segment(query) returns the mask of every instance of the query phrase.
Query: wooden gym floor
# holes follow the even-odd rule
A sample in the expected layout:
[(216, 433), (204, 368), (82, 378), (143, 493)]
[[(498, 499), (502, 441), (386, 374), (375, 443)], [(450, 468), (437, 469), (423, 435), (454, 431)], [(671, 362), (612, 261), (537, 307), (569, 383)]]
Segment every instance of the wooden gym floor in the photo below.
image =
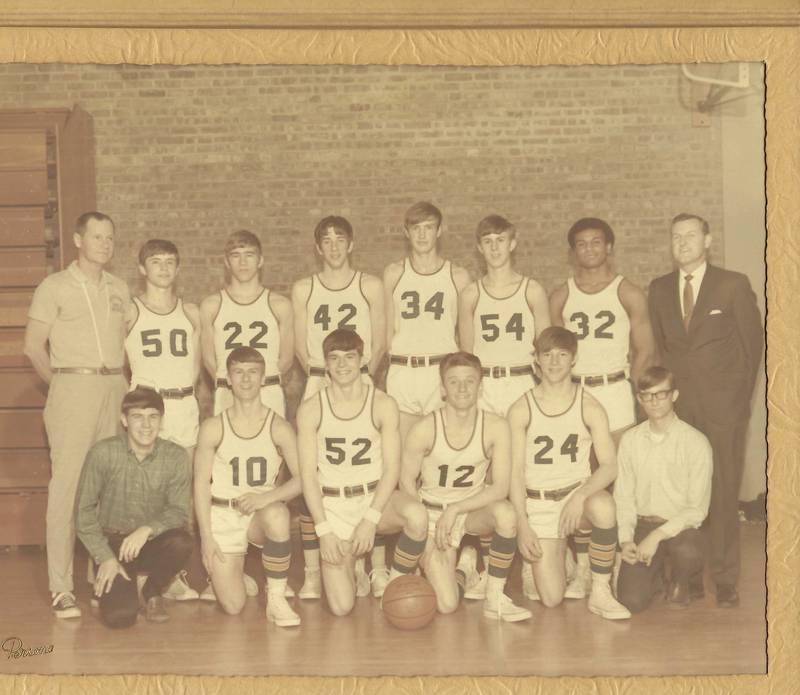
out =
[[(618, 675), (765, 674), (766, 668), (765, 524), (742, 524), (743, 571), (740, 585), (741, 605), (735, 609), (717, 609), (708, 578), (705, 598), (684, 611), (669, 610), (658, 598), (650, 609), (628, 621), (607, 621), (588, 612), (584, 601), (569, 601), (554, 610), (525, 600), (535, 615), (531, 621), (505, 625), (483, 619), (480, 602), (467, 601), (453, 615), (437, 617), (430, 626), (415, 632), (402, 632), (388, 625), (372, 597), (359, 599), (353, 614), (345, 618), (333, 618), (322, 601), (293, 601), (304, 622), (299, 628), (278, 628), (265, 621), (263, 595), (250, 599), (241, 616), (227, 617), (213, 604), (196, 601), (166, 604), (172, 620), (160, 626), (140, 620), (131, 630), (113, 631), (102, 626), (89, 607), (89, 586), (84, 582), (86, 562), (83, 552), (76, 557), (77, 598), (85, 613), (80, 620), (57, 620), (49, 609), (45, 553), (38, 548), (12, 549), (0, 554), (0, 575), (4, 578), (0, 601), (0, 640), (17, 637), (29, 648), (53, 644), (52, 653), (13, 660), (0, 653), (0, 673), (73, 674), (345, 675), (573, 675), (577, 676)], [(189, 574), (191, 584), (200, 589), (204, 575), (196, 552)], [(509, 590), (515, 600), (521, 600), (519, 569), (515, 563)], [(247, 570), (261, 580), (258, 554), (250, 552)], [(298, 588), (302, 571), (300, 558), (296, 558), (290, 583)]]

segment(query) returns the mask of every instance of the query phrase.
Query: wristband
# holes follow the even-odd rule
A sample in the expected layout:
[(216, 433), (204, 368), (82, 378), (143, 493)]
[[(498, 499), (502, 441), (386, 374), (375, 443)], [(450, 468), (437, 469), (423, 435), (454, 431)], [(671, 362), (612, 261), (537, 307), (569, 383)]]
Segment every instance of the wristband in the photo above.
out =
[(317, 536), (321, 537), (332, 532), (330, 523), (326, 520), (319, 524), (316, 524), (314, 528)]
[(382, 513), (374, 508), (370, 507), (364, 512), (363, 518), (372, 523), (377, 525), (381, 519)]

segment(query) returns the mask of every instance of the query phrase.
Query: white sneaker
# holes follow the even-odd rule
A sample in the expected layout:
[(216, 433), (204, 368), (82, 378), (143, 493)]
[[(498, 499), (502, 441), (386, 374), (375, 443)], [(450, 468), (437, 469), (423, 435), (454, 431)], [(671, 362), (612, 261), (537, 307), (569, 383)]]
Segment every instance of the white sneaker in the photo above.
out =
[(80, 618), (82, 613), (76, 602), (73, 592), (61, 592), (56, 594), (52, 598), (52, 606), (55, 616), (61, 619)]
[(535, 601), (539, 601), (540, 597), (534, 579), (531, 564), (523, 560), (522, 563), (522, 578), (523, 594), (528, 600)]
[(293, 589), (287, 584), (284, 593), (284, 597), (287, 598), (291, 598), (295, 597), (295, 593)]
[(244, 572), (243, 577), (246, 595), (249, 597), (255, 597), (259, 595), (259, 588), (254, 578)]
[[(460, 569), (465, 574), (464, 597), (473, 600), (479, 600), (485, 598), (485, 579), (477, 570), (477, 551), (471, 546), (465, 546), (461, 552), (456, 569)], [(481, 581), (483, 584), (481, 588)]]
[(369, 580), (371, 585), (372, 595), (376, 598), (380, 598), (383, 596), (385, 589), (388, 584), (390, 575), (389, 570), (385, 567), (380, 567), (372, 570), (369, 574)]
[(573, 599), (583, 599), (590, 594), (592, 587), (592, 578), (590, 568), (585, 568), (577, 567), (574, 577), (569, 583), (565, 589), (564, 598)]
[(177, 601), (182, 601), (195, 600), (199, 598), (199, 593), (189, 586), (186, 578), (187, 574), (186, 570), (181, 570), (174, 578), (172, 582), (162, 593), (162, 597)]
[(527, 609), (517, 605), (504, 593), (501, 592), (493, 596), (488, 595), (485, 601), (483, 611), (484, 616), (488, 618), (510, 622), (516, 622), (526, 620), (532, 618), (532, 613)]
[(298, 594), (300, 599), (320, 599), (322, 589), (320, 568), (314, 568), (312, 569), (306, 568), (304, 582)]
[(356, 595), (358, 597), (365, 597), (369, 595), (371, 591), (370, 579), (366, 573), (364, 566), (364, 559), (363, 557), (356, 560), (355, 567)]
[(464, 598), (472, 600), (482, 600), (486, 599), (486, 595), (488, 578), (488, 573), (485, 571), (476, 574), (477, 580), (473, 579), (473, 583), (471, 585), (467, 584), (465, 588)]
[(268, 592), (266, 611), (266, 617), (268, 621), (273, 623), (277, 626), (284, 627), (298, 626), (301, 622), (299, 615), (290, 607), (284, 595)]
[(588, 607), (591, 612), (604, 618), (611, 620), (627, 619), (631, 617), (631, 612), (621, 604), (613, 597), (609, 583), (608, 582), (592, 582), (591, 591), (588, 603)]

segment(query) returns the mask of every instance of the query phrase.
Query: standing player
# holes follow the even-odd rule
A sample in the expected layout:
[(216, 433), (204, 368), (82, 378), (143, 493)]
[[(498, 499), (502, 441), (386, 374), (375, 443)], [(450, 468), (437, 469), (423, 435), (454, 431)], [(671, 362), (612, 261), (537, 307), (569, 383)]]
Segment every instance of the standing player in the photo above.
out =
[(202, 328), (202, 355), (205, 366), (215, 380), (214, 413), (218, 414), (233, 403), (231, 389), (226, 377), (226, 360), (231, 351), (238, 347), (249, 346), (259, 351), (265, 362), (265, 374), (261, 392), (261, 400), (283, 417), (285, 410), (284, 397), (281, 385), (281, 375), (290, 369), (293, 358), (292, 304), (286, 298), (265, 288), (261, 283), (260, 270), (263, 264), (261, 242), (251, 231), (241, 230), (231, 234), (226, 242), (224, 264), (230, 275), (230, 282), (218, 292), (205, 298), (200, 305)]
[[(301, 489), (297, 466), (296, 439), (292, 426), (260, 400), (264, 373), (264, 359), (254, 347), (239, 347), (232, 350), (226, 361), (227, 375), (233, 396), (233, 404), (222, 413), (207, 420), (201, 425), (195, 461), (194, 500), (202, 546), (203, 563), (211, 578), (214, 591), (223, 610), (229, 614), (238, 614), (243, 608), (246, 598), (243, 569), (248, 543), (261, 548), (267, 588), (267, 619), (282, 627), (300, 625), (300, 619), (285, 600), (291, 553), (289, 512), (285, 503), (298, 495)], [(282, 458), (286, 463), (292, 478), (277, 488), (275, 484)]]
[(352, 610), (357, 592), (355, 570), (355, 559), (371, 550), (376, 532), (381, 534), (402, 532), (396, 546), (391, 578), (414, 571), (425, 546), (427, 520), (424, 507), (411, 497), (395, 489), (399, 478), (400, 448), (397, 407), (393, 399), (362, 380), (360, 370), (363, 354), (363, 342), (356, 332), (337, 328), (324, 339), (323, 348), (331, 384), (301, 404), (297, 414), (299, 450), (303, 493), (316, 525), (315, 529), (320, 540), (322, 560), (322, 577), (329, 606), (334, 615), (346, 615)]
[[(438, 612), (450, 613), (456, 610), (467, 569), (456, 565), (456, 551), (465, 533), (479, 535), (492, 534), (484, 615), (490, 618), (513, 622), (531, 618), (531, 612), (514, 604), (503, 591), (517, 545), (517, 522), (513, 507), (507, 500), (510, 474), (510, 446), (508, 425), (504, 419), (480, 409), (477, 404), (482, 375), (480, 359), (468, 353), (458, 352), (447, 355), (439, 366), (444, 405), (413, 425), (405, 441), (400, 488), (409, 494), (419, 495), (428, 510), (428, 541), (422, 563), (426, 575), (436, 592)], [(485, 482), (490, 468), (492, 484)]]
[[(646, 368), (655, 362), (655, 346), (645, 295), (639, 288), (612, 269), (610, 257), (614, 244), (614, 232), (606, 221), (595, 218), (582, 218), (574, 223), (568, 232), (567, 238), (575, 264), (575, 275), (553, 292), (550, 302), (552, 324), (572, 329), (578, 339), (578, 352), (572, 380), (589, 390), (605, 409), (614, 443), (618, 445), (622, 434), (636, 422), (636, 416), (632, 382), (640, 378)], [(589, 564), (587, 553), (589, 537), (578, 532), (575, 537), (577, 563), (584, 577), (588, 576)], [(568, 596), (582, 591), (571, 586)]]
[[(298, 280), (292, 289), (296, 356), (308, 376), (303, 398), (307, 400), (329, 384), (325, 369), (325, 360), (322, 347), (324, 338), (337, 328), (350, 329), (363, 336), (364, 348), (361, 369), (363, 374), (374, 373), (384, 353), (385, 327), (382, 284), (380, 278), (352, 269), (349, 258), (353, 248), (353, 229), (348, 220), (337, 216), (328, 216), (319, 221), (314, 230), (315, 249), (322, 261), (322, 269), (320, 273)], [(299, 594), (300, 598), (319, 598), (321, 594), (319, 540), (314, 533), (313, 520), (304, 502), (301, 502), (300, 522), (306, 577)], [(375, 596), (381, 596), (388, 578), (385, 562), (385, 550), (382, 539), (377, 539), (372, 554), (372, 589)]]
[(45, 278), (37, 288), (29, 309), (24, 341), (24, 351), (40, 378), (50, 386), (43, 415), (52, 463), (46, 518), (48, 575), (54, 613), (58, 618), (74, 618), (82, 615), (73, 592), (73, 556), (75, 541), (74, 507), (78, 482), (87, 452), (96, 441), (114, 435), (118, 428), (120, 407), (127, 387), (123, 373), (125, 316), (131, 300), (126, 283), (104, 270), (113, 256), (115, 229), (112, 219), (101, 212), (86, 212), (77, 219), (73, 239), (78, 251), (78, 258), (66, 268)]
[(387, 342), (390, 352), (390, 364), (386, 383), (387, 391), (397, 402), (400, 412), (400, 431), (403, 439), (414, 422), (424, 415), (441, 406), (440, 381), (437, 366), (446, 355), (457, 350), (456, 337), (458, 294), (470, 281), (469, 272), (439, 256), (438, 240), (441, 235), (442, 213), (429, 202), (418, 202), (405, 213), (405, 235), (410, 245), (410, 255), (401, 261), (389, 264), (384, 271), (384, 283), (387, 331)]
[[(519, 519), (518, 544), (523, 561), (532, 562), (535, 582), (543, 603), (549, 607), (559, 605), (565, 596), (566, 583), (565, 568), (566, 538), (580, 528), (591, 530), (588, 556), (591, 564), (589, 610), (607, 619), (623, 619), (631, 617), (629, 611), (612, 597), (610, 583), (617, 545), (616, 511), (612, 497), (605, 489), (616, 477), (615, 448), (604, 409), (588, 391), (573, 383), (570, 377), (578, 347), (575, 334), (562, 327), (551, 326), (536, 339), (536, 355), (541, 368), (542, 382), (518, 400), (509, 411), (513, 470), (510, 497)], [(591, 472), (589, 453), (593, 445), (599, 465), (595, 473)], [(579, 566), (577, 579), (582, 589), (587, 583)]]
[(553, 325), (568, 327), (578, 337), (578, 351), (573, 376), (575, 382), (589, 389), (606, 411), (612, 435), (616, 444), (624, 431), (635, 423), (635, 404), (631, 382), (638, 379), (655, 358), (655, 345), (649, 318), (646, 298), (642, 290), (612, 270), (610, 259), (614, 243), (614, 232), (606, 221), (595, 218), (583, 218), (574, 223), (566, 236), (575, 262), (575, 275), (554, 291), (550, 299), (550, 312)]
[[(150, 239), (140, 248), (138, 259), (138, 270), (145, 280), (145, 292), (133, 300), (132, 310), (127, 319), (128, 334), (125, 340), (125, 348), (131, 371), (131, 387), (143, 386), (156, 390), (162, 397), (165, 409), (158, 436), (182, 446), (186, 451), (191, 462), (196, 442), (199, 424), (199, 411), (194, 389), (200, 367), (200, 317), (197, 305), (185, 302), (177, 296), (175, 285), (179, 270), (179, 253), (175, 245), (168, 240)], [(185, 571), (176, 577), (164, 593), (165, 597), (177, 600), (189, 600), (198, 598), (198, 593), (187, 584)]]

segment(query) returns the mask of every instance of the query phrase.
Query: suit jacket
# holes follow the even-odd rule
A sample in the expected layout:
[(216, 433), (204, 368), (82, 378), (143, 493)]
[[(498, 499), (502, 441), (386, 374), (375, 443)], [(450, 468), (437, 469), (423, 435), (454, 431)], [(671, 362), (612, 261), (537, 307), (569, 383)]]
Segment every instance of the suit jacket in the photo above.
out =
[(679, 401), (689, 402), (700, 408), (704, 418), (720, 423), (739, 421), (748, 417), (750, 400), (761, 359), (764, 343), (764, 334), (755, 296), (745, 275), (708, 264), (687, 332), (682, 319), (679, 295), (679, 270), (651, 281), (648, 298), (649, 309), (654, 335), (661, 354), (661, 363), (673, 372), (680, 394)]

